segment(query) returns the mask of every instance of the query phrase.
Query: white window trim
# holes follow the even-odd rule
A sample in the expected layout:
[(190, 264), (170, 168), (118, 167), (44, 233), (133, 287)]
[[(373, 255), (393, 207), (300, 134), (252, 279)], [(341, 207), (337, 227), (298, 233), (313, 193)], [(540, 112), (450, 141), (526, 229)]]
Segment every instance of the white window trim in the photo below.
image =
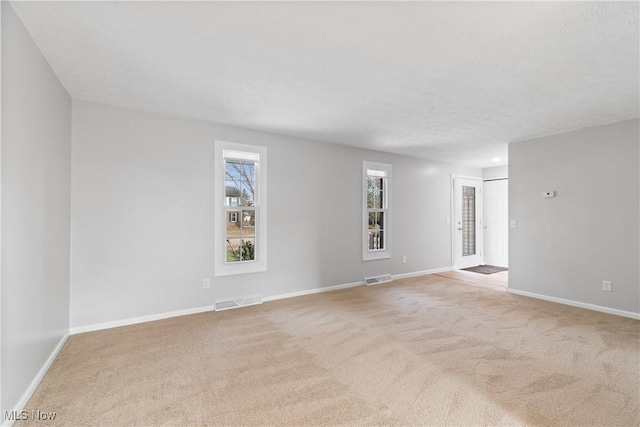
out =
[[(392, 165), (390, 164), (367, 161), (363, 161), (362, 190), (362, 250), (363, 261), (391, 258), (392, 253), (391, 251), (393, 235), (392, 228)], [(383, 171), (386, 175), (386, 211), (384, 228), (385, 232), (385, 250), (368, 250), (368, 221), (367, 198), (367, 184), (368, 170)]]
[[(214, 276), (223, 276), (267, 271), (267, 147), (221, 141), (215, 141), (214, 192)], [(226, 202), (225, 158), (229, 158), (249, 160), (255, 160), (259, 162), (256, 173), (257, 178), (256, 189), (256, 212), (258, 217), (256, 235), (256, 260), (243, 262), (231, 263), (226, 262)]]

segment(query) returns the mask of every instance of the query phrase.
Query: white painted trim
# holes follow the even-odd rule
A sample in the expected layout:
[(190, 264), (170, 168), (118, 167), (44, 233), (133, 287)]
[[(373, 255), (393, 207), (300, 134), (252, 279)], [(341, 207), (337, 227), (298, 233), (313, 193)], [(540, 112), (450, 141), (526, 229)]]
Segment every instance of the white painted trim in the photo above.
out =
[[(393, 191), (392, 164), (381, 163), (363, 160), (362, 183), (362, 218), (363, 222), (362, 227), (362, 261), (368, 261), (391, 258), (393, 242), (394, 238), (393, 233), (393, 214), (392, 205)], [(386, 183), (386, 187), (385, 194), (383, 198), (385, 219), (384, 222), (385, 244), (384, 245), (385, 249), (370, 251), (368, 248), (368, 236), (369, 230), (368, 225), (369, 217), (367, 205), (367, 181), (369, 169), (384, 172)]]
[[(215, 164), (214, 169), (214, 195), (216, 203), (213, 220), (214, 228), (214, 277), (222, 276), (253, 273), (267, 271), (267, 168), (268, 163), (266, 146), (251, 145), (215, 140), (214, 145)], [(258, 217), (256, 227), (256, 260), (236, 263), (229, 263), (225, 262), (227, 253), (226, 238), (220, 238), (226, 235), (226, 212), (227, 206), (223, 203), (225, 196), (225, 172), (224, 168), (226, 152), (231, 152), (235, 158), (240, 157), (246, 159), (259, 159), (256, 170), (256, 206), (252, 208)]]
[(451, 266), (455, 269), (457, 268), (456, 262), (457, 262), (455, 251), (456, 228), (455, 223), (455, 180), (456, 175), (452, 173), (450, 181), (450, 211), (449, 215), (450, 219), (450, 243), (451, 257), (450, 262)]
[(73, 327), (69, 330), (71, 335), (125, 326), (170, 318), (193, 314), (203, 313), (204, 312), (215, 311), (215, 305), (207, 306), (162, 313), (151, 315), (125, 319), (102, 323), (76, 327)]
[[(187, 315), (196, 314), (215, 311), (215, 305), (207, 306), (170, 312), (161, 313), (153, 315), (144, 316), (102, 323), (70, 328), (71, 335), (108, 329), (136, 324), (160, 320)], [(349, 288), (357, 286), (364, 285), (363, 281), (357, 282), (325, 287), (290, 293), (266, 297), (263, 298), (263, 302), (265, 302), (318, 293)]]
[[(69, 332), (72, 335), (89, 332), (125, 326), (193, 314), (215, 311), (215, 305), (175, 311), (108, 322), (71, 328)], [(332, 291), (350, 288), (365, 285), (364, 281), (358, 281), (349, 283), (311, 289), (283, 294), (264, 297), (262, 302), (266, 302)], [(404, 278), (420, 276), (454, 270), (453, 266), (434, 269), (392, 275), (393, 280)]]
[(456, 178), (474, 180), (478, 180), (482, 181), (483, 180), (482, 176), (478, 177), (479, 176), (462, 175), (458, 174), (451, 174), (451, 176), (452, 180)]
[(636, 313), (627, 311), (620, 310), (592, 304), (579, 302), (550, 296), (507, 288), (507, 292), (518, 295), (553, 302), (575, 307), (586, 309), (629, 318), (640, 320), (640, 313)]
[[(2, 191), (1, 178), (0, 181), (0, 319), (2, 319), (2, 261), (2, 219)], [(0, 424), (4, 416), (2, 405), (2, 351), (0, 351), (0, 411), (3, 411), (0, 414)], [(1, 166), (2, 162), (2, 128), (2, 114), (1, 101), (0, 104), (0, 178), (2, 175), (2, 170)], [(2, 329), (0, 326), (0, 350), (2, 347)], [(0, 58), (2, 57), (1, 52), (2, 41), (1, 30), (0, 32)], [(2, 4), (0, 4), (0, 23), (2, 18)], [(0, 99), (2, 99), (2, 88), (0, 83)], [(2, 67), (0, 66), (0, 82), (2, 81), (1, 74)], [(1, 59), (0, 64), (1, 65)]]
[(455, 196), (455, 179), (459, 178), (472, 180), (476, 179), (482, 181), (482, 177), (476, 177), (465, 175), (455, 174), (451, 174), (450, 179), (450, 224), (451, 228), (450, 232), (451, 254), (451, 264), (454, 270), (458, 268), (457, 264), (456, 247), (455, 243), (456, 239)]
[(413, 272), (397, 274), (398, 275), (391, 275), (394, 280), (400, 279), (420, 276), (425, 275), (434, 274), (451, 271), (453, 271), (456, 269), (453, 267), (442, 267), (444, 268), (439, 268), (427, 270)]
[(262, 301), (266, 302), (302, 296), (333, 291), (337, 290), (346, 289), (359, 286), (363, 286), (365, 284), (364, 281), (350, 283), (324, 287), (301, 291), (283, 294), (266, 297)]
[(478, 181), (480, 191), (479, 202), (476, 206), (477, 218), (479, 215), (479, 223), (480, 227), (476, 230), (476, 239), (480, 252), (480, 265), (484, 264), (484, 216), (483, 218), (484, 201), (483, 186), (484, 182), (482, 177), (477, 177), (455, 174), (451, 174), (450, 198), (451, 204), (451, 264), (457, 269), (464, 268), (458, 265), (457, 240), (456, 205), (456, 179), (463, 179), (467, 180)]
[[(19, 412), (23, 410), (40, 384), (42, 380), (59, 354), (70, 335), (67, 331), (64, 336), (60, 340), (47, 359), (39, 371), (31, 382), (29, 386), (17, 403), (14, 409)], [(2, 426), (6, 427), (14, 425), (14, 420), (4, 420)], [(3, 408), (2, 416), (4, 419), (4, 408)]]

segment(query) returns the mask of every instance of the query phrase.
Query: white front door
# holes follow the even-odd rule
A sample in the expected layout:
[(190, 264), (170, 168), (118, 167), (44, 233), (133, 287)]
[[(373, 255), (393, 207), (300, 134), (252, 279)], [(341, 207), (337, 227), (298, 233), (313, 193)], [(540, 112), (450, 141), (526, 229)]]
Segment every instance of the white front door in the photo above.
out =
[(455, 236), (454, 243), (455, 259), (457, 268), (464, 268), (482, 265), (482, 183), (481, 179), (454, 178), (454, 230)]
[(484, 227), (484, 260), (486, 264), (505, 267), (508, 267), (508, 179), (502, 179), (483, 182), (483, 199), (484, 213), (483, 217)]

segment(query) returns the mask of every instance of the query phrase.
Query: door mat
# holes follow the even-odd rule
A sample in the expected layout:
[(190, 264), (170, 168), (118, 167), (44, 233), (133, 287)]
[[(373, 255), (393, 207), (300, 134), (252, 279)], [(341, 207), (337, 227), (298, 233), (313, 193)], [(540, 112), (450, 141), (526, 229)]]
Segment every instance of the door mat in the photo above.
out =
[(485, 274), (491, 274), (503, 271), (507, 271), (509, 269), (508, 268), (496, 266), (488, 265), (481, 265), (479, 266), (467, 268), (462, 269), (462, 270), (467, 271)]

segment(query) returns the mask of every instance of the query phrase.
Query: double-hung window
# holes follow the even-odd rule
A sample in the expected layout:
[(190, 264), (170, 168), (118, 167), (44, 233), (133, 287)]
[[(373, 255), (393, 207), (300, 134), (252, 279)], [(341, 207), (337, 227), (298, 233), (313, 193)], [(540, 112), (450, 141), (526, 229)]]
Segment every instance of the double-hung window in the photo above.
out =
[(391, 197), (391, 176), (392, 166), (387, 164), (364, 161), (363, 166), (363, 260), (371, 260), (391, 257), (390, 241), (391, 237), (390, 204)]
[(266, 271), (266, 147), (216, 141), (215, 150), (215, 221), (214, 275), (218, 276)]

